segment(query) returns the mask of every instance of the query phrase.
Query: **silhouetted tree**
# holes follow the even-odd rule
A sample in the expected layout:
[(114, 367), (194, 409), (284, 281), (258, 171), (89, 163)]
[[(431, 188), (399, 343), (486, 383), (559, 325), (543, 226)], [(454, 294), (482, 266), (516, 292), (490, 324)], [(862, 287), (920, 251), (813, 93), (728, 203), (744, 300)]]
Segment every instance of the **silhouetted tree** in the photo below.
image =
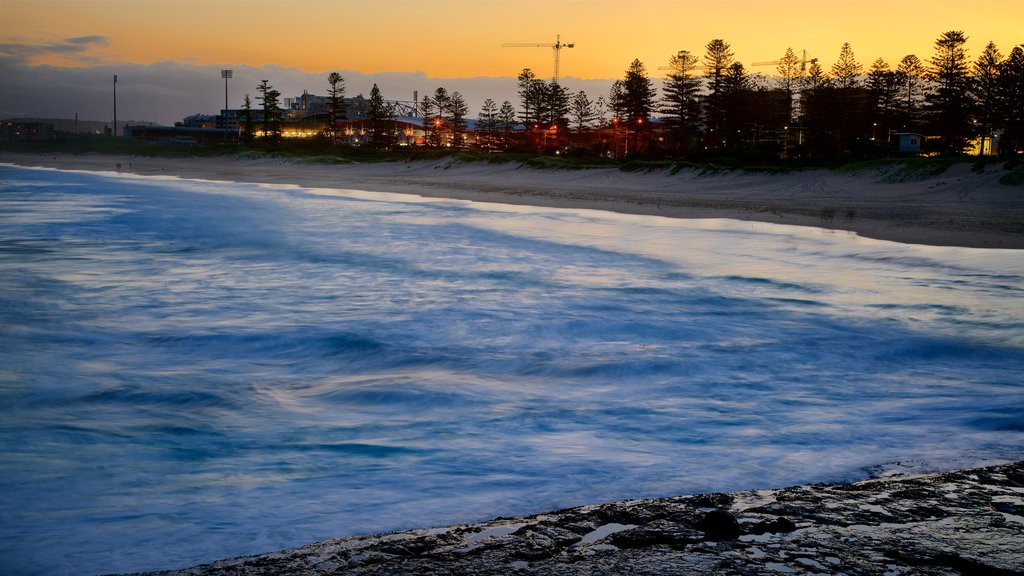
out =
[(895, 124), (900, 102), (900, 92), (904, 82), (900, 73), (892, 71), (887, 63), (879, 57), (872, 65), (867, 77), (866, 88), (868, 96), (869, 118), (872, 124), (871, 129), (871, 139), (877, 142), (888, 142), (888, 134)]
[(904, 57), (901, 61), (897, 70), (904, 83), (901, 98), (901, 122), (906, 130), (916, 129), (920, 114), (920, 104), (922, 97), (922, 85), (926, 71), (919, 58), (912, 54)]
[[(971, 90), (974, 101), (979, 130), (985, 144), (991, 137), (994, 124), (1001, 115), (1000, 80), (1000, 73), (1003, 57), (994, 43), (990, 41), (974, 64)], [(979, 150), (979, 154), (983, 154), (985, 150), (983, 145)]]
[(1002, 104), (1004, 126), (1005, 131), (1001, 145), (1001, 152), (1008, 155), (1018, 151), (1024, 151), (1024, 44), (1013, 48), (1008, 58), (1001, 64), (999, 73), (1000, 87), (1000, 100)]
[(942, 137), (942, 147), (941, 152), (959, 154), (964, 150), (969, 129), (970, 97), (970, 81), (967, 56), (964, 47), (967, 39), (962, 31), (948, 31), (940, 36), (935, 43), (935, 54), (930, 60), (928, 76), (932, 83), (932, 88), (926, 95), (926, 114), (931, 130)]
[(487, 98), (484, 102), (478, 116), (477, 132), (481, 137), (483, 146), (488, 147), (493, 146), (498, 127), (498, 106), (493, 99)]
[(327, 79), (329, 86), (327, 94), (328, 102), (328, 113), (329, 117), (327, 129), (327, 134), (331, 137), (332, 146), (337, 144), (337, 125), (338, 121), (346, 118), (346, 106), (344, 98), (345, 88), (344, 78), (338, 72), (333, 72), (328, 75)]
[(596, 116), (593, 103), (589, 98), (585, 91), (581, 90), (575, 94), (570, 105), (571, 115), (576, 135), (576, 143), (579, 144), (580, 137), (590, 126)]
[(498, 112), (498, 121), (502, 136), (502, 144), (507, 147), (517, 124), (516, 119), (516, 111), (510, 101), (505, 100)]
[(424, 141), (427, 146), (440, 146), (440, 125), (441, 121), (439, 116), (437, 107), (435, 102), (427, 94), (419, 103), (419, 113), (423, 119), (424, 131)]
[(385, 101), (376, 83), (374, 83), (370, 93), (367, 109), (367, 117), (371, 125), (371, 140), (374, 146), (380, 148), (389, 147), (393, 142), (393, 126), (389, 126), (394, 116), (394, 109), (393, 105)]
[(567, 88), (552, 80), (545, 85), (544, 102), (542, 109), (545, 115), (539, 119), (546, 127), (555, 126), (562, 128), (567, 128), (571, 96)]
[[(753, 120), (752, 84), (741, 62), (733, 62), (724, 73), (720, 86), (721, 97), (720, 102), (722, 117), (722, 137), (728, 146), (736, 147), (742, 145), (745, 140), (756, 137), (756, 124)], [(753, 137), (748, 131), (754, 131)]]
[(855, 88), (859, 85), (858, 77), (862, 71), (862, 66), (856, 60), (852, 49), (849, 43), (844, 43), (841, 48), (840, 55), (838, 59), (831, 69), (835, 87), (842, 90)]
[(706, 98), (705, 111), (705, 121), (711, 133), (712, 131), (711, 144), (716, 145), (723, 142), (722, 134), (714, 134), (722, 131), (725, 122), (722, 99), (722, 82), (727, 70), (732, 63), (733, 53), (729, 44), (721, 39), (713, 39), (705, 46), (706, 52), (703, 61), (706, 68), (707, 87), (709, 92)]
[(462, 95), (457, 90), (451, 94), (447, 104), (447, 108), (449, 115), (449, 127), (451, 135), (451, 140), (454, 146), (459, 147), (463, 147), (465, 143), (466, 123), (465, 119), (468, 112), (468, 107)]
[(609, 90), (608, 107), (616, 121), (625, 115), (625, 105), (624, 88), (622, 80), (614, 80)]
[(449, 142), (448, 133), (450, 133), (450, 128), (446, 114), (449, 114), (450, 101), (451, 99), (446, 89), (442, 87), (438, 87), (435, 91), (433, 101), (436, 111), (436, 113), (433, 119), (432, 145), (439, 148)]
[(778, 88), (784, 91), (787, 96), (786, 113), (786, 124), (793, 118), (794, 114), (793, 106), (794, 96), (800, 88), (800, 84), (804, 71), (804, 64), (796, 55), (790, 46), (778, 63), (776, 70), (778, 75)]
[(243, 113), (244, 119), (242, 139), (244, 143), (249, 144), (254, 140), (255, 134), (255, 124), (252, 111), (252, 101), (249, 94), (245, 94), (243, 106)]
[(521, 110), (520, 120), (528, 128), (541, 120), (546, 93), (544, 81), (538, 79), (531, 69), (524, 68), (517, 79), (518, 94), (520, 98)]
[(700, 112), (698, 96), (701, 86), (701, 80), (690, 75), (697, 67), (697, 57), (682, 49), (670, 58), (669, 65), (670, 71), (664, 84), (661, 113), (666, 114), (665, 122), (672, 129), (674, 136), (674, 147), (685, 154), (689, 149), (689, 134), (695, 132)]
[(261, 95), (257, 98), (261, 103), (263, 110), (263, 138), (271, 142), (275, 143), (280, 141), (282, 133), (283, 112), (279, 104), (280, 92), (276, 90), (270, 85), (268, 80), (262, 80), (260, 84), (257, 88)]

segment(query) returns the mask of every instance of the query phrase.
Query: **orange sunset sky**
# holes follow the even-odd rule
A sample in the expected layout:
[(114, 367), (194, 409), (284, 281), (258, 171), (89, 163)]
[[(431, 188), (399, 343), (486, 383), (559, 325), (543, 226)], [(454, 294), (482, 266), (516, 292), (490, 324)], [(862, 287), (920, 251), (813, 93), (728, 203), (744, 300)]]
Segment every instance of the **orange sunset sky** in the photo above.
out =
[[(503, 42), (554, 42), (557, 33), (577, 47), (562, 52), (562, 75), (588, 79), (619, 78), (632, 58), (640, 58), (652, 73), (680, 48), (702, 55), (708, 40), (721, 37), (732, 45), (737, 60), (746, 64), (779, 58), (788, 46), (818, 58), (827, 72), (844, 42), (850, 42), (858, 59), (866, 68), (879, 56), (894, 66), (905, 54), (914, 53), (925, 60), (933, 54), (933, 41), (945, 30), (963, 30), (969, 36), (968, 53), (972, 61), (990, 39), (1006, 54), (1024, 39), (1024, 0), (985, 0), (981, 2), (934, 0), (815, 0), (547, 1), (451, 0), (390, 1), (298, 0), (259, 1), (245, 0), (0, 0), (0, 42), (6, 45), (43, 46), (71, 38), (102, 37), (102, 41), (83, 43), (78, 51), (38, 51), (28, 63), (62, 66), (96, 66), (123, 62), (141, 64), (170, 61), (200, 65), (279, 65), (316, 73), (333, 70), (352, 70), (368, 73), (422, 71), (431, 77), (515, 76), (523, 67), (532, 67), (541, 78), (551, 74), (553, 57), (549, 49), (501, 48)], [(773, 73), (773, 67), (751, 68), (751, 72)]]

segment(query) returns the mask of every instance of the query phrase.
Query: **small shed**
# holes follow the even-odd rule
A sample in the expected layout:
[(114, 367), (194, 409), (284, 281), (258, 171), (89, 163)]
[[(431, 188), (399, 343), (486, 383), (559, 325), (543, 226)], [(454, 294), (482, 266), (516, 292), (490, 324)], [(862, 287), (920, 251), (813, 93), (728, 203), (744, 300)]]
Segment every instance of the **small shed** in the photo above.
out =
[(925, 138), (922, 134), (905, 132), (895, 132), (891, 134), (891, 152), (910, 154), (919, 154)]

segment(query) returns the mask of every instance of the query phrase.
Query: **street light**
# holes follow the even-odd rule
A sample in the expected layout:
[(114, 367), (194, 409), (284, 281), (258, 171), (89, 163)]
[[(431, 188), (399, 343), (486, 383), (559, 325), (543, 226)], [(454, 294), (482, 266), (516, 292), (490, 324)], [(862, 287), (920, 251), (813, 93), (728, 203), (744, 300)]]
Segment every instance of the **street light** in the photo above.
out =
[(227, 115), (228, 107), (228, 79), (232, 78), (233, 74), (233, 70), (225, 69), (221, 71), (221, 76), (225, 82), (225, 103), (224, 110), (222, 114), (222, 126), (224, 130), (225, 138), (226, 142), (228, 139)]

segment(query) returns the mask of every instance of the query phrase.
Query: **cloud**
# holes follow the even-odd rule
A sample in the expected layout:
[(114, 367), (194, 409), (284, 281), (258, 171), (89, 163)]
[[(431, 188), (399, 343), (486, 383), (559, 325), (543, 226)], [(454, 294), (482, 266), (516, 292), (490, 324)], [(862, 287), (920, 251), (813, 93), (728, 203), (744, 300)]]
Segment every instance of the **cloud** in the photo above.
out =
[(54, 54), (64, 56), (83, 54), (94, 45), (106, 45), (110, 42), (107, 37), (100, 35), (85, 35), (48, 43), (6, 43), (0, 44), (0, 58), (8, 58), (21, 62), (28, 63), (35, 57)]
[(64, 43), (75, 45), (81, 45), (96, 44), (105, 45), (109, 44), (109, 40), (107, 37), (100, 35), (87, 35), (65, 39)]
[[(210, 65), (202, 66), (176, 61), (162, 61), (149, 64), (103, 63), (87, 67), (64, 67), (48, 65), (33, 65), (24, 57), (24, 53), (0, 48), (0, 117), (73, 118), (77, 112), (80, 119), (110, 121), (113, 115), (113, 75), (117, 75), (117, 115), (119, 120), (145, 120), (169, 124), (195, 113), (217, 114), (224, 105), (224, 81), (219, 74), (221, 69), (232, 68), (235, 74), (228, 82), (229, 107), (240, 107), (245, 94), (250, 94), (255, 102), (259, 82), (265, 78), (286, 98), (300, 97), (304, 90), (321, 96), (326, 93), (328, 71), (317, 73), (279, 66)], [(366, 74), (354, 71), (338, 70), (346, 80), (346, 96), (368, 95), (375, 82), (386, 99), (412, 101), (416, 91), (420, 99), (443, 86), (450, 92), (459, 91), (467, 101), (471, 117), (475, 117), (485, 99), (492, 98), (500, 105), (505, 99), (518, 106), (516, 79), (512, 77), (433, 78), (423, 72)], [(564, 77), (563, 84), (573, 92), (585, 90), (592, 100), (607, 93), (612, 80), (582, 80)], [(62, 50), (101, 44), (107, 40), (101, 36), (83, 36), (48, 45)]]

